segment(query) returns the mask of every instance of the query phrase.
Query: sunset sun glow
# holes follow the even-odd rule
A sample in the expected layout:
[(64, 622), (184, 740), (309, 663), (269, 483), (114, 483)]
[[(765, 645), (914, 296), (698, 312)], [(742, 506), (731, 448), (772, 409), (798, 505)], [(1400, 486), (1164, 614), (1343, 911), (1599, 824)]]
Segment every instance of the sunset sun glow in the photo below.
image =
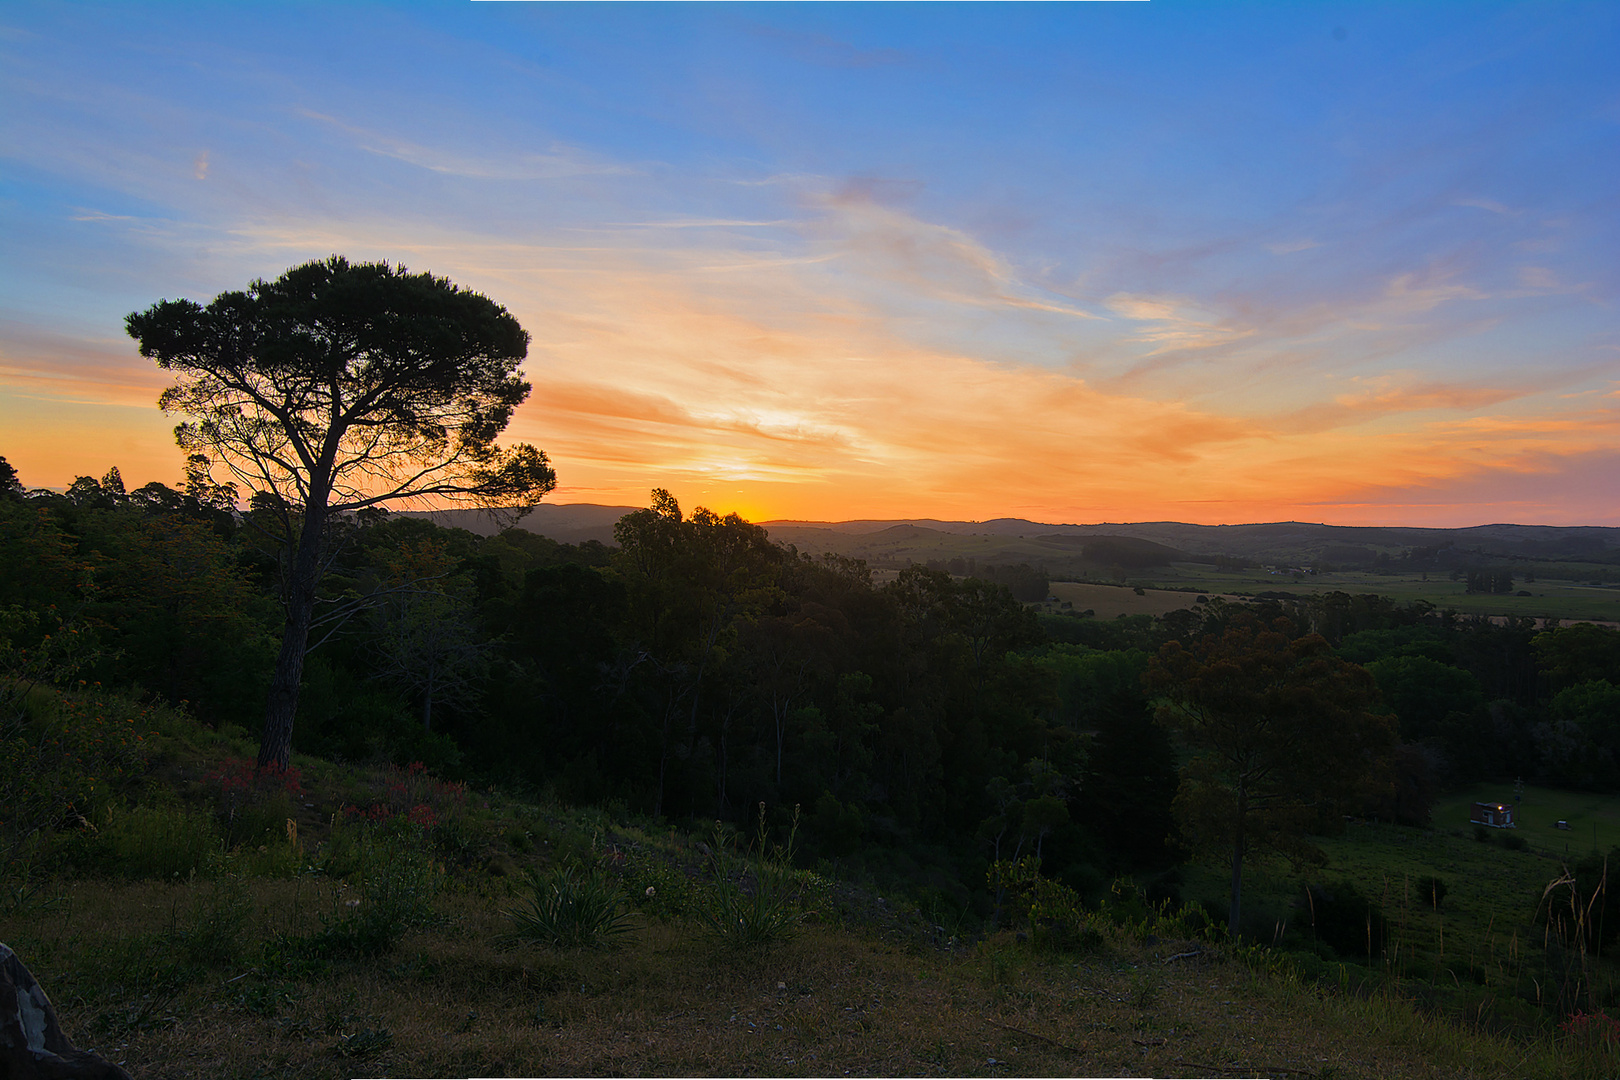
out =
[(182, 459), (155, 399), (168, 382), (123, 333), (123, 316), (165, 298), (207, 299), (331, 253), (432, 271), (504, 304), (533, 336), (525, 371), (535, 390), (506, 433), (551, 455), (559, 502), (644, 505), (650, 488), (754, 520), (900, 518), (1468, 525), (1495, 522), (1620, 525), (1620, 65), (1620, 7), (1582, 4), (1196, 5), (1145, 4), (899, 6), (469, 5), (243, 7), (10, 5), (1, 16), (0, 451), (30, 487), (60, 486), (118, 465), (129, 484), (178, 479)]

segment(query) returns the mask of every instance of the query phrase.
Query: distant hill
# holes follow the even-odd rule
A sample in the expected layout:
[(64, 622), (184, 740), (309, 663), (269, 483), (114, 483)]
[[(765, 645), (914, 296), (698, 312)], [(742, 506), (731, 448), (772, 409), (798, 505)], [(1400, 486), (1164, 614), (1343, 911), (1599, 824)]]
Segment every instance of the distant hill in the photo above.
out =
[[(1361, 565), (1384, 559), (1424, 560), (1437, 568), (1496, 559), (1620, 563), (1620, 528), (1536, 526), (1497, 524), (1458, 529), (1336, 526), (1297, 522), (1209, 526), (1173, 522), (1054, 524), (1010, 517), (978, 522), (915, 519), (830, 522), (787, 520), (762, 521), (773, 540), (814, 555), (830, 552), (865, 559), (876, 567), (972, 558), (979, 563), (1044, 565), (1056, 570), (1087, 565), (1140, 569), (1177, 562), (1210, 563), (1224, 557), (1263, 563)], [(519, 527), (568, 544), (592, 540), (611, 544), (613, 524), (637, 507), (542, 503), (517, 523)], [(486, 512), (474, 509), (407, 513), (486, 536), (499, 531), (499, 523)]]
[[(639, 508), (627, 506), (608, 506), (593, 504), (553, 504), (541, 503), (516, 523), (518, 527), (563, 543), (578, 544), (592, 539), (606, 544), (613, 544), (613, 526), (621, 518)], [(401, 511), (401, 516), (424, 517), (443, 527), (460, 528), (481, 536), (490, 536), (500, 532), (504, 524), (488, 511), (473, 509), (457, 509), (438, 511)]]
[(896, 557), (916, 561), (970, 555), (994, 561), (1044, 562), (1055, 567), (1076, 561), (1136, 568), (1175, 562), (1212, 562), (1221, 557), (1265, 563), (1314, 564), (1337, 557), (1347, 564), (1384, 558), (1427, 557), (1439, 565), (1488, 559), (1521, 559), (1620, 562), (1620, 528), (1534, 526), (1496, 524), (1459, 529), (1400, 527), (1354, 527), (1295, 522), (1208, 526), (1174, 522), (1050, 524), (1007, 518), (981, 522), (944, 522), (931, 520), (823, 522), (763, 521), (773, 539), (815, 553), (825, 550), (880, 563)]

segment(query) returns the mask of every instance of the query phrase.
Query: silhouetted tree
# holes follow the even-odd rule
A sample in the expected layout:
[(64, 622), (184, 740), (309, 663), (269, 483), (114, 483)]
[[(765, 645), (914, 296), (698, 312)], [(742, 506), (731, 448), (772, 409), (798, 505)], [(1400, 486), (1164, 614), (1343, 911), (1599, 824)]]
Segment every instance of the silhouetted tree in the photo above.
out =
[(9, 464), (4, 457), (0, 457), (0, 498), (9, 499), (21, 499), (25, 493), (15, 468)]
[(214, 455), (246, 489), (288, 560), (282, 645), (269, 693), (257, 765), (285, 766), (323, 562), (323, 537), (334, 518), (406, 498), (460, 499), (491, 507), (532, 504), (555, 486), (555, 476), (543, 452), (524, 444), (502, 451), (494, 443), (532, 387), (517, 374), (529, 337), (504, 307), (442, 279), (382, 263), (353, 265), (335, 256), (293, 268), (273, 282), (255, 281), (244, 291), (223, 292), (205, 308), (189, 300), (163, 301), (125, 320), (142, 353), (179, 378), (158, 400), (163, 411), (192, 417), (174, 430), (182, 450)]
[(1231, 854), (1230, 930), (1240, 930), (1242, 866), (1249, 854), (1272, 850), (1300, 860), (1318, 855), (1305, 836), (1320, 815), (1361, 800), (1367, 777), (1395, 742), (1393, 720), (1370, 712), (1377, 687), (1366, 670), (1337, 658), (1321, 635), (1293, 637), (1294, 626), (1285, 619), (1267, 625), (1253, 619), (1237, 619), (1221, 634), (1207, 636), (1187, 647), (1173, 640), (1163, 647), (1147, 673), (1148, 684), (1167, 700), (1160, 717), (1177, 730), (1192, 750), (1174, 806), (1183, 835), (1205, 847), (1225, 847)]

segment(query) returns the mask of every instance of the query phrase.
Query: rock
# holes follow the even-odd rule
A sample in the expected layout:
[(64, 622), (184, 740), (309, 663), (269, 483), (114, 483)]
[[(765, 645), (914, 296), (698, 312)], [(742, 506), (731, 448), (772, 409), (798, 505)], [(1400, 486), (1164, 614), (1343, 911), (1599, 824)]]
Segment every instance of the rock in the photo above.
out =
[(0, 1075), (10, 1080), (132, 1080), (126, 1071), (92, 1053), (75, 1049), (63, 1033), (53, 1008), (43, 989), (13, 951), (0, 943)]

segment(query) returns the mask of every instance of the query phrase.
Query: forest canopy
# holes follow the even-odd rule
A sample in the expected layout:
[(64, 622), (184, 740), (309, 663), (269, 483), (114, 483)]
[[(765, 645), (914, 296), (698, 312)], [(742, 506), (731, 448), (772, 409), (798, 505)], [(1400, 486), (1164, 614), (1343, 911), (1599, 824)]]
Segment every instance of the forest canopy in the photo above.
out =
[[(678, 820), (743, 819), (763, 801), (778, 815), (800, 806), (802, 856), (916, 875), (959, 904), (980, 892), (990, 860), (1039, 854), (1045, 872), (1091, 895), (1123, 871), (1175, 888), (1173, 867), (1196, 839), (1171, 812), (1203, 745), (1192, 730), (1156, 717), (1154, 708), (1188, 693), (1197, 676), (1162, 657), (1215, 658), (1247, 626), (1263, 625), (1295, 667), (1345, 681), (1399, 743), (1365, 747), (1366, 782), (1332, 800), (1352, 813), (1423, 823), (1438, 786), (1504, 776), (1598, 790), (1620, 789), (1619, 631), (1473, 620), (1359, 597), (1208, 603), (1170, 616), (1103, 619), (1042, 614), (994, 581), (916, 565), (880, 581), (863, 562), (793, 551), (741, 517), (685, 508), (663, 491), (618, 524), (616, 544), (564, 545), (519, 529), (484, 538), (407, 515), (337, 515), (321, 601), (377, 600), (309, 654), (292, 732), (293, 749), (353, 761), (424, 762), (435, 771)], [(177, 489), (157, 483), (129, 492), (113, 468), (57, 494), (18, 487), (0, 503), (0, 614), (7, 677), (82, 678), (184, 706), (207, 723), (256, 731), (283, 630), (279, 560), (197, 471)]]

